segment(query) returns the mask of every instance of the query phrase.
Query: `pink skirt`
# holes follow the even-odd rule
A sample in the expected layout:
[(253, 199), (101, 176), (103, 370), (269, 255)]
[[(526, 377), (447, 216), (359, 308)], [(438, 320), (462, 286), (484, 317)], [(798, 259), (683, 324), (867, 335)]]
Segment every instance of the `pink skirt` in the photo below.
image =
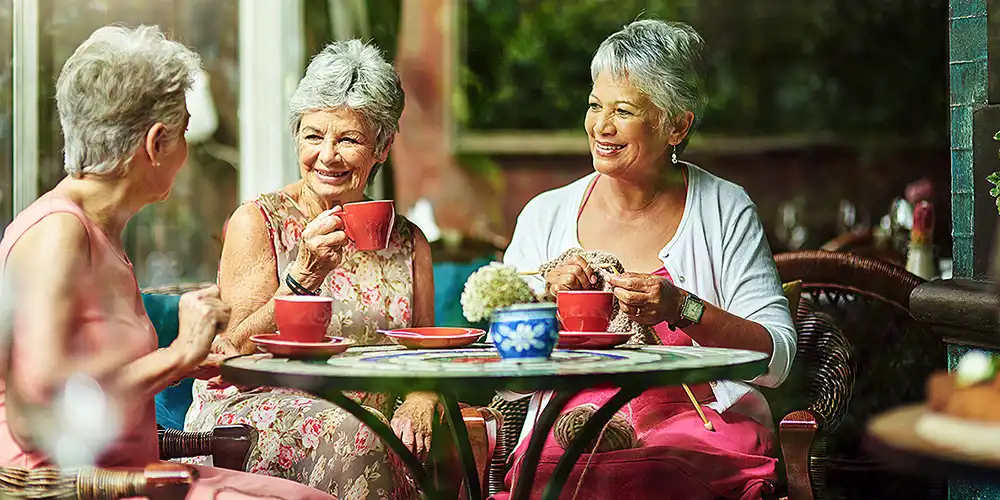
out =
[[(775, 437), (771, 431), (750, 417), (732, 411), (721, 414), (703, 406), (703, 411), (715, 427), (715, 432), (708, 431), (680, 387), (649, 389), (618, 411), (636, 430), (639, 446), (633, 449), (582, 455), (570, 474), (560, 498), (580, 500), (648, 498), (693, 500), (722, 498), (761, 499), (763, 494), (773, 492), (776, 479)], [(540, 497), (563, 452), (550, 432), (544, 444), (530, 498)], [(615, 389), (594, 389), (578, 394), (567, 406), (567, 410), (586, 403), (602, 405), (615, 394)], [(526, 438), (512, 454), (513, 465), (505, 480), (509, 492), (516, 483), (520, 465), (528, 443)], [(507, 500), (509, 493), (495, 495), (495, 500)]]

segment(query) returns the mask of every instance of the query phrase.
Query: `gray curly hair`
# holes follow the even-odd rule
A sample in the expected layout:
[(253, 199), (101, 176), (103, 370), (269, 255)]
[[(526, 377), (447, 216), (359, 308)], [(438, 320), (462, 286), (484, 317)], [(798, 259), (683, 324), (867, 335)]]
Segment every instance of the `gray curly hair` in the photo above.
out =
[(76, 178), (86, 174), (115, 176), (122, 174), (151, 126), (158, 122), (164, 123), (172, 142), (182, 136), (187, 115), (186, 94), (202, 64), (197, 54), (180, 43), (168, 40), (158, 27), (142, 25), (134, 29), (121, 26), (106, 26), (97, 30), (75, 50), (63, 66), (56, 83), (56, 103), (64, 138), (65, 171)]
[(310, 112), (345, 107), (358, 111), (370, 125), (377, 129), (376, 152), (382, 154), (399, 128), (399, 120), (403, 110), (405, 97), (398, 74), (391, 64), (386, 61), (377, 47), (355, 39), (330, 43), (310, 61), (306, 71), (290, 101), (290, 122), (292, 133), (298, 135), (302, 116)]
[(591, 62), (591, 75), (594, 82), (601, 73), (607, 73), (617, 79), (625, 79), (640, 90), (662, 111), (661, 128), (677, 119), (686, 111), (693, 111), (695, 118), (692, 127), (684, 141), (677, 146), (676, 152), (680, 153), (702, 117), (708, 101), (704, 86), (706, 65), (703, 57), (704, 41), (695, 29), (686, 23), (647, 19), (633, 22), (608, 37), (598, 48)]

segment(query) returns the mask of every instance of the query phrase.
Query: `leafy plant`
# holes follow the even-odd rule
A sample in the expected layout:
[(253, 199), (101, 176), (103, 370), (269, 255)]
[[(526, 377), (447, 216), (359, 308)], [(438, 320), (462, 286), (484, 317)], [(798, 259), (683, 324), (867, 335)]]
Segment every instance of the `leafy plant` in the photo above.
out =
[[(990, 190), (990, 196), (994, 198), (998, 210), (998, 214), (1000, 214), (1000, 171), (995, 171), (988, 176), (986, 180), (994, 185)], [(1000, 130), (994, 136), (994, 140), (1000, 141)], [(998, 158), (1000, 158), (1000, 151), (998, 151)]]
[[(838, 0), (734, 2), (730, 0), (473, 0), (464, 3), (464, 38), (459, 85), (466, 96), (470, 130), (560, 130), (581, 128), (591, 83), (589, 62), (602, 40), (638, 17), (684, 21), (695, 27), (705, 39), (711, 71), (709, 78), (709, 104), (701, 130), (710, 133), (762, 134), (800, 132), (837, 132), (847, 134), (896, 134), (910, 138), (947, 138), (947, 65), (939, 64), (947, 55), (947, 2), (936, 0), (915, 3), (908, 0), (887, 0), (856, 5)], [(921, 53), (927, 57), (899, 58), (907, 53)]]

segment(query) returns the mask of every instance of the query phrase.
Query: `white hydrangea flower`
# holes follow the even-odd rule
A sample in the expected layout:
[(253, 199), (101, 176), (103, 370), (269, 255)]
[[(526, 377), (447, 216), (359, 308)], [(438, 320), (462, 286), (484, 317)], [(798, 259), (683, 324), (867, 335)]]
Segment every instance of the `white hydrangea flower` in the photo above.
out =
[(466, 281), (461, 298), (464, 317), (471, 322), (477, 322), (489, 319), (494, 311), (498, 309), (518, 304), (535, 302), (536, 298), (534, 293), (515, 268), (498, 262), (493, 262), (475, 271)]

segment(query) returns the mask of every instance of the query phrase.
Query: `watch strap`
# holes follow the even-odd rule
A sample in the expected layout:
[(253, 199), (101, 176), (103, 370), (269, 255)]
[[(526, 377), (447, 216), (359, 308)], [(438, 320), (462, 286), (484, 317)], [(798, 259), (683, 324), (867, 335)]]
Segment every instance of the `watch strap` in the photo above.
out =
[[(672, 330), (681, 329), (685, 328), (695, 323), (700, 321), (704, 311), (704, 302), (694, 294), (687, 293), (684, 300), (681, 304), (679, 318), (679, 319), (672, 324), (668, 323), (668, 327)], [(686, 312), (693, 305), (701, 311), (696, 317), (689, 316)]]

